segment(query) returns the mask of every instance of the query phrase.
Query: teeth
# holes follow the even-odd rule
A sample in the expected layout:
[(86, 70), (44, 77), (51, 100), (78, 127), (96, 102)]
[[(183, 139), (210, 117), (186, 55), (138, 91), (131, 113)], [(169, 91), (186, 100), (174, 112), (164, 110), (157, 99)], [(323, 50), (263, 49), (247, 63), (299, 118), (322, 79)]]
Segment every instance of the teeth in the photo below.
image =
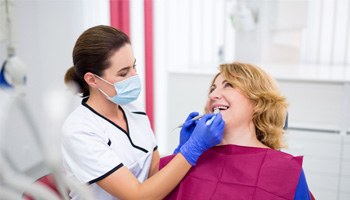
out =
[[(213, 112), (216, 113), (214, 112), (219, 112), (221, 110), (225, 110), (229, 108), (226, 106), (217, 106), (219, 107), (215, 107)], [(217, 110), (219, 111), (216, 111)]]

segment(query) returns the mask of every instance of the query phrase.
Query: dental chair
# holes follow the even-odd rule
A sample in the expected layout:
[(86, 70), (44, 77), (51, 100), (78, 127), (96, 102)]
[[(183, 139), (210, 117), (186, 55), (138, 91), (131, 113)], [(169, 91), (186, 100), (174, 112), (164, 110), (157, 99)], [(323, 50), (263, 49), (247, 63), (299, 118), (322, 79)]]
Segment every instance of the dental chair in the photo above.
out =
[[(38, 183), (44, 185), (46, 188), (51, 190), (58, 195), (58, 196), (62, 198), (62, 196), (59, 192), (57, 185), (52, 174), (48, 174), (36, 180), (35, 183)], [(26, 200), (35, 200), (34, 198), (26, 194), (23, 194), (23, 199)]]

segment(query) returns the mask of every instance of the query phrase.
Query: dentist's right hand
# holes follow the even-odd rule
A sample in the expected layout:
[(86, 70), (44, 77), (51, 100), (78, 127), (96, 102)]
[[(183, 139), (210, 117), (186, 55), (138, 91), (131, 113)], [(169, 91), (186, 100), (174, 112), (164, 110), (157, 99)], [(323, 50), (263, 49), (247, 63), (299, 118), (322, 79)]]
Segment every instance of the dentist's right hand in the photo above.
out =
[(193, 131), (191, 136), (185, 144), (180, 148), (180, 152), (190, 164), (194, 166), (202, 153), (208, 149), (220, 143), (222, 139), (224, 130), (225, 124), (220, 113), (216, 115), (213, 121), (210, 125), (206, 125), (206, 121), (215, 115), (211, 113), (205, 115), (198, 121), (196, 126)]
[(197, 112), (193, 112), (189, 114), (186, 120), (181, 129), (180, 134), (180, 142), (178, 146), (174, 151), (174, 155), (175, 154), (179, 153), (180, 149), (181, 149), (182, 145), (186, 143), (190, 137), (193, 131), (197, 124), (198, 120), (191, 120), (195, 117), (199, 115), (199, 113)]

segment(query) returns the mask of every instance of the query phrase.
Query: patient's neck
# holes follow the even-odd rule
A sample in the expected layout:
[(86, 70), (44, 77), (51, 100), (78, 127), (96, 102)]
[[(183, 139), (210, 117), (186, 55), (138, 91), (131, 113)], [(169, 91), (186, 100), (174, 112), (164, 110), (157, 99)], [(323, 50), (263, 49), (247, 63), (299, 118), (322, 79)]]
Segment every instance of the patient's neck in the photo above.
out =
[(223, 139), (220, 145), (234, 144), (236, 145), (245, 146), (256, 147), (269, 148), (258, 140), (256, 136), (256, 134), (255, 127), (251, 126), (240, 126), (242, 127), (228, 128), (230, 127), (225, 128), (224, 133)]

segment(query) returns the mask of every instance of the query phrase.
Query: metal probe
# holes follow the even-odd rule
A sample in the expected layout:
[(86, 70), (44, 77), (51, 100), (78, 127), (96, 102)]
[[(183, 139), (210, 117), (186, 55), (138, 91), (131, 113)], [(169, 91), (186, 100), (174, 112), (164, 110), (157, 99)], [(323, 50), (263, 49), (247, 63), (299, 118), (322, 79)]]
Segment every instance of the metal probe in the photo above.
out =
[[(215, 115), (205, 123), (208, 125), (210, 125), (214, 119), (216, 114), (217, 114), (221, 111), (220, 110), (219, 108), (216, 108), (213, 113), (214, 115), (215, 113)], [(201, 114), (203, 115), (199, 115), (191, 119), (192, 120), (197, 120), (203, 117), (205, 114)], [(178, 126), (175, 128), (183, 128), (181, 127), (185, 124), (183, 123)]]

